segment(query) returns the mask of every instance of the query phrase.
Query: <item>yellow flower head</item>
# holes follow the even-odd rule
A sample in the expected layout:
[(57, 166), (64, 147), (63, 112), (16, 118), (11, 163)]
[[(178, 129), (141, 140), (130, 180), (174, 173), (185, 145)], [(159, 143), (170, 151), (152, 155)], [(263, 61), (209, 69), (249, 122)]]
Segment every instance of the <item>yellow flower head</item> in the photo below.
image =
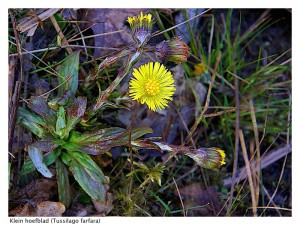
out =
[(163, 65), (158, 62), (150, 62), (139, 67), (138, 70), (134, 68), (133, 71), (133, 77), (130, 81), (129, 94), (132, 99), (137, 101), (143, 104), (146, 103), (151, 110), (155, 111), (158, 109), (163, 109), (167, 106), (169, 101), (172, 100), (172, 97), (176, 89), (174, 84), (174, 80), (170, 71), (167, 70), (164, 65)]
[(194, 151), (184, 152), (184, 154), (185, 154), (192, 158), (198, 165), (208, 169), (215, 169), (219, 168), (223, 165), (226, 164), (225, 159), (226, 155), (224, 151), (218, 148), (200, 148)]
[(151, 32), (153, 24), (152, 15), (150, 14), (143, 15), (142, 11), (139, 16), (128, 17), (128, 19), (127, 20), (132, 30), (133, 35), (133, 39), (139, 44), (142, 45), (146, 43), (150, 37)]
[(222, 165), (226, 164), (225, 159), (226, 155), (224, 151), (220, 149), (216, 150), (220, 153), (221, 158), (220, 162), (221, 160), (220, 164)]
[(142, 11), (138, 17), (135, 16), (131, 17), (127, 17), (129, 18), (127, 20), (130, 26), (130, 27), (136, 29), (134, 28), (145, 26), (145, 25), (147, 26), (151, 26), (150, 28), (152, 27), (152, 23), (153, 23), (152, 19), (152, 15), (150, 14), (143, 15)]
[(203, 64), (205, 63), (199, 63), (195, 65), (194, 66), (194, 74), (195, 76), (199, 76), (203, 73), (206, 73), (207, 71), (207, 69), (205, 65)]

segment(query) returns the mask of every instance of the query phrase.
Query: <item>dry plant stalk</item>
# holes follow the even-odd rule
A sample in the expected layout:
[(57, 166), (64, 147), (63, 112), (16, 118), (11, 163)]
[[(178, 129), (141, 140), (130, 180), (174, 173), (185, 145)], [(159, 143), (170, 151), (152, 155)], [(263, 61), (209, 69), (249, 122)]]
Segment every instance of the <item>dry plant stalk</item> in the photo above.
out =
[[(277, 149), (273, 150), (269, 153), (265, 154), (261, 159), (256, 159), (255, 161), (251, 162), (251, 166), (254, 165), (255, 167), (255, 172), (257, 172), (257, 171), (265, 168), (282, 158), (289, 154), (291, 151), (291, 147), (290, 145)], [(246, 167), (243, 167), (242, 169), (241, 167), (237, 173), (237, 175), (233, 181), (231, 178), (224, 179), (223, 182), (223, 186), (226, 187), (230, 186), (233, 182), (233, 186), (234, 185), (245, 179), (247, 177), (246, 172)], [(260, 167), (256, 166), (260, 164), (261, 165)]]
[(239, 130), (239, 135), (241, 144), (242, 152), (244, 159), (247, 173), (249, 184), (251, 196), (253, 211), (253, 215), (256, 216), (257, 216), (257, 209), (255, 193), (253, 182), (250, 165), (248, 158), (245, 142), (244, 137), (242, 130)]
[(37, 15), (33, 17), (29, 16), (19, 23), (17, 27), (16, 27), (18, 31), (22, 32), (20, 33), (28, 31), (27, 37), (28, 36), (33, 36), (34, 32), (37, 27), (39, 23), (47, 19), (52, 16), (61, 9), (57, 8), (51, 8), (53, 9), (48, 9)]
[(219, 53), (216, 60), (215, 65), (212, 76), (211, 80), (207, 94), (206, 102), (202, 111), (200, 115), (196, 120), (189, 132), (188, 135), (185, 140), (182, 144), (182, 146), (191, 139), (193, 134), (201, 121), (204, 115), (204, 114), (207, 110), (210, 102), (210, 98), (211, 92), (213, 86), (220, 61), (222, 55), (220, 51)]
[[(249, 106), (251, 114), (251, 118), (252, 120), (254, 133), (256, 148), (255, 152), (253, 147), (253, 152), (251, 155), (251, 163), (254, 159), (255, 155), (256, 152), (257, 160), (258, 164), (257, 167), (260, 168), (260, 157), (261, 159), (260, 149), (259, 136), (256, 119), (255, 111), (253, 101), (251, 98), (249, 101)], [(256, 197), (256, 201), (258, 204), (259, 196), (259, 183), (260, 173), (260, 169), (257, 170), (257, 174), (258, 175), (254, 176), (255, 190)], [(253, 174), (255, 174), (255, 171), (253, 171)], [(255, 168), (254, 166), (253, 168)]]

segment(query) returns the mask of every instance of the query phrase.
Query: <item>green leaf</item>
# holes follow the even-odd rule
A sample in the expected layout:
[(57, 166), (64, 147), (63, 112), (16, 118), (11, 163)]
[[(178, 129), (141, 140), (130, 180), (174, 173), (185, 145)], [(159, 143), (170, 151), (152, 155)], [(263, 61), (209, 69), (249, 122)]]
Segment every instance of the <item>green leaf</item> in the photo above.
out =
[(79, 121), (80, 123), (81, 118), (84, 114), (86, 109), (87, 103), (87, 98), (85, 97), (77, 97), (77, 98), (72, 105), (67, 111), (67, 126), (69, 130), (70, 131)]
[(63, 203), (67, 208), (69, 207), (72, 202), (73, 197), (69, 181), (68, 170), (64, 163), (60, 162), (62, 161), (58, 159), (56, 161), (56, 175), (58, 186), (59, 202)]
[(29, 103), (28, 102), (28, 107), (38, 114), (43, 117), (45, 127), (51, 131), (53, 131), (55, 130), (56, 122), (56, 115), (55, 111), (50, 108), (45, 100), (41, 97), (39, 97), (33, 96), (32, 98), (31, 96)]
[(89, 133), (85, 133), (81, 134), (80, 132), (76, 132), (74, 131), (70, 133), (70, 137), (68, 142), (61, 146), (70, 151), (79, 151), (94, 155), (103, 154), (108, 151), (113, 147), (118, 146), (124, 146), (128, 145), (130, 131), (131, 133), (131, 139), (132, 141), (148, 133), (152, 133), (152, 128), (133, 128), (131, 131), (116, 127), (108, 128), (99, 130), (95, 132)]
[(107, 179), (105, 177), (102, 171), (92, 159), (87, 154), (79, 152), (63, 152), (62, 157), (63, 161), (68, 165), (70, 170), (73, 174), (75, 179), (86, 193), (94, 199), (104, 202), (106, 201), (106, 194), (109, 188)]
[(46, 132), (42, 127), (46, 125), (45, 124), (43, 118), (40, 116), (27, 110), (24, 108), (19, 108), (17, 122), (34, 134), (41, 138), (45, 135)]
[(45, 124), (45, 123), (42, 117), (36, 114), (29, 111), (22, 107), (21, 106), (18, 110), (18, 116), (19, 118), (23, 118), (34, 123), (44, 126)]
[(60, 106), (58, 111), (57, 114), (56, 129), (55, 133), (62, 139), (64, 139), (64, 137), (68, 136), (68, 132), (65, 131), (66, 124), (65, 111), (63, 106)]
[(40, 138), (41, 138), (45, 135), (45, 131), (42, 127), (35, 123), (26, 119), (22, 118), (18, 118), (18, 123), (20, 124), (31, 132), (38, 136)]
[(44, 176), (48, 178), (51, 178), (52, 176), (52, 174), (43, 161), (43, 155), (41, 151), (35, 147), (33, 146), (29, 146), (28, 149), (28, 154), (37, 170)]
[(50, 152), (52, 151), (61, 145), (65, 144), (65, 141), (61, 140), (55, 139), (52, 137), (47, 137), (47, 138), (37, 141), (30, 145), (38, 149), (42, 152)]
[(67, 111), (67, 119), (66, 117), (66, 113), (63, 106), (59, 106), (57, 113), (56, 129), (55, 133), (62, 139), (67, 139), (69, 136), (70, 131), (75, 127), (75, 125), (81, 121), (81, 117), (84, 115), (87, 103), (87, 101), (86, 97), (78, 97), (78, 98), (74, 100), (72, 105), (71, 106)]
[[(25, 185), (29, 183), (35, 177), (33, 177), (36, 172), (36, 168), (32, 161), (28, 159), (23, 165), (21, 170), (20, 173), (20, 181), (21, 185)], [(62, 150), (58, 149), (45, 154), (44, 153), (43, 160), (46, 166), (48, 166), (54, 163), (58, 156), (60, 155), (61, 151)]]
[(58, 76), (58, 81), (59, 85), (58, 90), (58, 96), (62, 96), (66, 90), (70, 90), (71, 91), (75, 94), (77, 90), (78, 86), (78, 80), (79, 60), (79, 55), (80, 51), (77, 51), (67, 57), (62, 64), (58, 72), (60, 76)]
[(60, 97), (55, 98), (49, 102), (48, 103), (48, 104), (50, 108), (55, 110), (56, 111), (58, 110), (59, 106), (65, 106), (63, 107), (68, 108), (74, 103), (75, 99), (75, 95), (72, 91), (68, 90), (66, 90), (64, 94)]

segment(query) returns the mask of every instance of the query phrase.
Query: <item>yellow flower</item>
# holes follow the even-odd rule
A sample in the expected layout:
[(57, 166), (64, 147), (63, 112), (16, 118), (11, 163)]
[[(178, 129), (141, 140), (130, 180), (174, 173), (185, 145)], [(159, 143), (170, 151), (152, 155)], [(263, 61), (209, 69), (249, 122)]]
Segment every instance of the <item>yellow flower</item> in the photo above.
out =
[(158, 109), (163, 109), (167, 106), (169, 101), (172, 100), (172, 97), (176, 89), (174, 84), (174, 80), (170, 71), (167, 70), (164, 65), (162, 65), (158, 62), (150, 62), (139, 67), (138, 70), (134, 68), (133, 71), (133, 77), (130, 81), (129, 94), (132, 99), (144, 104), (145, 102), (152, 111), (156, 111)]
[(217, 150), (220, 154), (221, 158), (221, 163), (219, 164), (223, 165), (226, 164), (225, 159), (226, 155), (224, 151), (219, 149)]
[(207, 71), (207, 69), (205, 65), (203, 64), (205, 63), (199, 63), (195, 65), (194, 66), (194, 74), (195, 76), (199, 76), (203, 73), (206, 73)]
[(148, 40), (150, 37), (151, 32), (153, 24), (152, 15), (150, 14), (143, 15), (142, 11), (139, 16), (128, 17), (128, 19), (127, 20), (132, 30), (133, 38), (139, 45), (140, 46), (144, 45)]
[(143, 14), (141, 11), (140, 14), (138, 17), (134, 16), (132, 17), (128, 17), (128, 19), (127, 20), (131, 28), (142, 27), (143, 25), (147, 25), (147, 26), (151, 25), (152, 27), (152, 15), (150, 14), (143, 15)]

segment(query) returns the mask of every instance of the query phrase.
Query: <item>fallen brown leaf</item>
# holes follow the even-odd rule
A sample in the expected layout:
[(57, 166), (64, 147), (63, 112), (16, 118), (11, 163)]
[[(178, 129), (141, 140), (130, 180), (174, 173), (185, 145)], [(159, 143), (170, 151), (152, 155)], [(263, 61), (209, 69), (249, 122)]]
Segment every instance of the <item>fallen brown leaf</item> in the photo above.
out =
[[(201, 187), (202, 186), (198, 183), (192, 183), (192, 184), (179, 188), (179, 190), (185, 209), (189, 209), (186, 214), (189, 216), (215, 216), (214, 212), (214, 208), (217, 214), (220, 210), (221, 210), (222, 206), (218, 198), (218, 194), (215, 189), (211, 186), (209, 186), (207, 190)], [(178, 193), (176, 189), (175, 191), (175, 195), (178, 196)], [(198, 207), (194, 209), (190, 209), (188, 208), (192, 208), (193, 207)]]
[(113, 203), (114, 197), (112, 193), (108, 192), (107, 195), (107, 199), (105, 203), (104, 204), (97, 200), (92, 199), (92, 201), (97, 212), (95, 216), (106, 216), (113, 208)]
[(29, 203), (27, 203), (23, 206), (24, 207), (20, 206), (15, 209), (11, 210), (9, 214), (12, 216), (21, 217), (61, 217), (65, 210), (65, 206), (62, 203), (58, 202), (45, 201), (37, 204), (35, 208), (31, 207)]
[(33, 181), (29, 184), (22, 188), (18, 188), (14, 190), (10, 193), (10, 200), (16, 200), (29, 199), (33, 201), (37, 204), (38, 203), (52, 198), (57, 195), (57, 184), (56, 180), (48, 179), (38, 179)]

